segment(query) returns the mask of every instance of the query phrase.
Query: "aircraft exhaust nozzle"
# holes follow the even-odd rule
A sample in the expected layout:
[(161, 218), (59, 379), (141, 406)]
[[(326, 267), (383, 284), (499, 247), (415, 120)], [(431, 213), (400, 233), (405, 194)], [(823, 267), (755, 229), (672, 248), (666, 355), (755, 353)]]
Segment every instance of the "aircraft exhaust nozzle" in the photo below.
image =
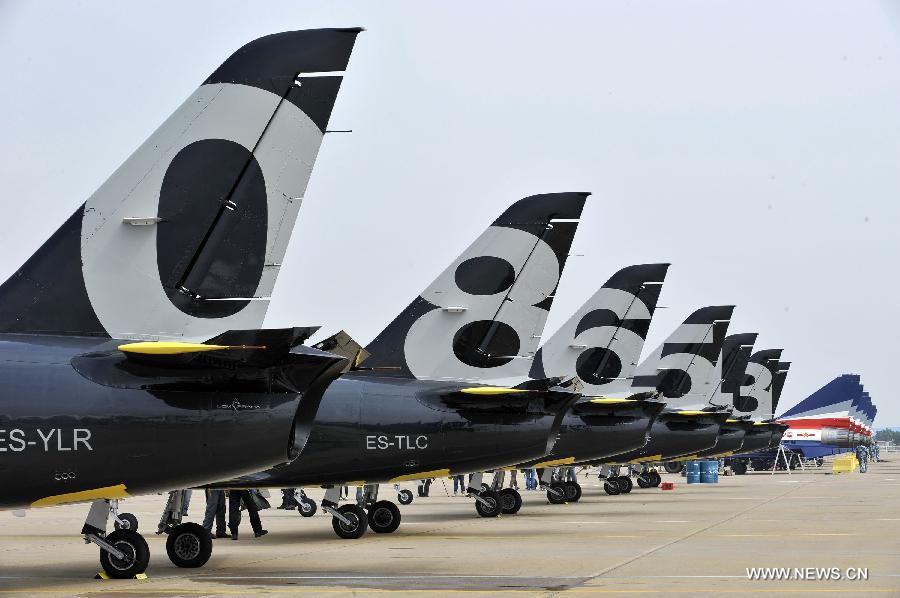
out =
[(840, 428), (822, 428), (821, 433), (821, 441), (823, 444), (835, 446), (844, 448), (853, 446), (853, 439), (854, 433), (850, 433), (849, 430)]

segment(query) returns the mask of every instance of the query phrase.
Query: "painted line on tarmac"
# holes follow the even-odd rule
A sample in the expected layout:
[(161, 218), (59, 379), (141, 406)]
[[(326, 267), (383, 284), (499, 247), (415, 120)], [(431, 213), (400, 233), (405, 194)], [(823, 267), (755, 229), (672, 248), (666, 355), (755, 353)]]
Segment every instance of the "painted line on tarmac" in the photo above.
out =
[[(747, 513), (783, 498), (803, 487), (798, 485), (792, 487), (784, 492), (747, 508), (736, 512), (726, 518), (690, 532), (684, 535), (642, 552), (632, 557), (626, 559), (592, 574), (583, 582), (580, 585), (599, 579), (605, 574), (628, 565), (678, 543), (691, 538), (720, 525), (727, 523), (736, 519)], [(559, 592), (557, 592), (550, 595), (555, 595)]]

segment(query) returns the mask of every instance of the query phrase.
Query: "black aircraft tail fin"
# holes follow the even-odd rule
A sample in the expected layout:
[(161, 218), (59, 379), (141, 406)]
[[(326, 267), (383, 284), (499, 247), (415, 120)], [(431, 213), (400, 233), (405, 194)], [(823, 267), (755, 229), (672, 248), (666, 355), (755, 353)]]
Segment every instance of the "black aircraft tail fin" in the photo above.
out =
[(587, 394), (602, 394), (627, 389), (630, 385), (629, 379), (633, 376), (659, 297), (669, 264), (661, 263), (629, 266), (618, 271), (562, 326), (542, 346), (535, 357), (530, 373), (535, 378), (553, 375), (575, 376)]
[(505, 384), (507, 380), (527, 378), (531, 362), (537, 349), (588, 193), (571, 192), (536, 195), (519, 200), (505, 211), (433, 282), (366, 347), (371, 355), (366, 365), (376, 369), (392, 369), (390, 375), (424, 379), (489, 380)]
[(765, 421), (771, 419), (774, 413), (773, 391), (779, 360), (783, 349), (770, 349), (768, 350), (760, 350), (753, 353), (746, 367), (744, 379), (741, 386), (739, 396), (736, 396), (735, 405), (736, 410), (744, 414), (749, 414), (752, 419)]
[(253, 40), (232, 55), (155, 131), (19, 270), (0, 286), (0, 331), (111, 336), (117, 338), (161, 338), (206, 340), (230, 329), (248, 329), (261, 327), (275, 280), (359, 29), (323, 29), (280, 33)]
[(772, 410), (773, 414), (777, 413), (777, 409), (791, 363), (792, 362), (778, 362), (778, 369), (773, 382)]
[(711, 374), (709, 381), (715, 388), (709, 400), (711, 405), (725, 408), (732, 407), (737, 399), (744, 379), (747, 366), (752, 353), (753, 347), (758, 335), (757, 333), (741, 333), (727, 336), (723, 343), (721, 356)]
[(632, 390), (656, 390), (661, 392), (667, 402), (678, 408), (706, 404), (714, 389), (709, 383), (721, 353), (734, 306), (708, 306), (695, 311), (652, 353), (638, 366), (632, 385)]

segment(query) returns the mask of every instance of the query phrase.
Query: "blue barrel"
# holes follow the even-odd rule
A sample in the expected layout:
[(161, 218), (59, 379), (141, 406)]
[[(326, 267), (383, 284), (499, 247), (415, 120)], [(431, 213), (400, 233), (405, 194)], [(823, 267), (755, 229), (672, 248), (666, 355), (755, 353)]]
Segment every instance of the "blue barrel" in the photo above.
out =
[(719, 464), (717, 460), (700, 461), (700, 470), (699, 477), (701, 483), (718, 483), (718, 472)]
[(688, 461), (685, 468), (687, 484), (695, 484), (701, 482), (701, 461)]

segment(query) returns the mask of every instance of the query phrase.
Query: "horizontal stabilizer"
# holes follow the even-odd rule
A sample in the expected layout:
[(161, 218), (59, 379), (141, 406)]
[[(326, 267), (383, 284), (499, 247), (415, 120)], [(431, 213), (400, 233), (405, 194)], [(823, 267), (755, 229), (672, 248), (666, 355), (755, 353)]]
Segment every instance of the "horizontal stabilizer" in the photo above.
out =
[[(228, 331), (207, 344), (175, 343), (126, 343), (113, 350), (84, 354), (73, 358), (72, 365), (82, 376), (96, 383), (117, 388), (134, 388), (163, 391), (212, 390), (220, 388), (232, 391), (261, 392), (304, 392), (325, 373), (331, 379), (340, 375), (348, 361), (345, 357), (307, 347), (301, 344), (316, 328), (288, 328), (239, 331)], [(217, 342), (227, 339), (244, 342), (237, 343)]]

